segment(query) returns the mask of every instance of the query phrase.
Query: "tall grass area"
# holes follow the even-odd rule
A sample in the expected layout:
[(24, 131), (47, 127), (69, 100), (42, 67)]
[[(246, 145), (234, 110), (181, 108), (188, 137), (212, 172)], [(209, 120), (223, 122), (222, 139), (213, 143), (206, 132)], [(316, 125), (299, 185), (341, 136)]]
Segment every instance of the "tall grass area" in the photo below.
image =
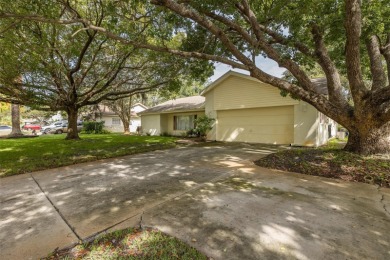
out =
[(130, 228), (122, 230), (118, 230), (111, 233), (105, 234), (88, 243), (82, 243), (72, 248), (56, 251), (50, 254), (46, 259), (132, 259), (136, 260), (163, 259), (204, 260), (209, 259), (205, 255), (194, 248), (175, 238), (165, 234), (157, 230), (149, 229), (140, 230)]
[(162, 149), (171, 148), (175, 146), (175, 139), (169, 137), (147, 136), (133, 136), (118, 134), (108, 134), (96, 135), (80, 134), (81, 140), (64, 140), (65, 135), (47, 135), (34, 138), (8, 139), (0, 139), (0, 177), (8, 176), (46, 169), (69, 165), (78, 163), (139, 153)]

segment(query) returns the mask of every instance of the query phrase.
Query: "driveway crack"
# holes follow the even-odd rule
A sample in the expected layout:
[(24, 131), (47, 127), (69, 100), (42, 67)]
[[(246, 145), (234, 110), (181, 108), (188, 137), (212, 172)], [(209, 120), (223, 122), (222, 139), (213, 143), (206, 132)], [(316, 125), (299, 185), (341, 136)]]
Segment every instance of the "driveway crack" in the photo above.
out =
[(143, 220), (143, 216), (145, 212), (143, 211), (140, 215), (139, 229), (142, 230), (143, 228), (142, 222)]
[(380, 189), (382, 188), (379, 186), (378, 187), (378, 193), (379, 193), (381, 197), (380, 202), (382, 205), (385, 212), (386, 213), (390, 215), (390, 212), (387, 210), (386, 205), (384, 202), (385, 198), (384, 194), (382, 194)]
[(39, 183), (34, 177), (31, 173), (30, 175), (31, 177), (37, 185), (46, 198), (52, 206), (57, 212), (62, 219), (70, 229), (73, 233), (78, 239), (80, 241), (82, 241), (82, 238), (76, 233), (75, 228), (71, 225), (70, 224), (63, 215), (60, 211), (55, 205), (43, 189)]

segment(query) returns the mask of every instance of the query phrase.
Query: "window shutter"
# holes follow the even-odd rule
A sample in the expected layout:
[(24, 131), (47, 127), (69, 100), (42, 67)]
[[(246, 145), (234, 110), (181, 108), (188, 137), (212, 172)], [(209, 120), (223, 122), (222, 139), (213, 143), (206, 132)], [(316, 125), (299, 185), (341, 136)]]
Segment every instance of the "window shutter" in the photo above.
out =
[(173, 122), (174, 120), (174, 124), (173, 129), (176, 130), (177, 130), (177, 116), (174, 116), (173, 120), (174, 118)]

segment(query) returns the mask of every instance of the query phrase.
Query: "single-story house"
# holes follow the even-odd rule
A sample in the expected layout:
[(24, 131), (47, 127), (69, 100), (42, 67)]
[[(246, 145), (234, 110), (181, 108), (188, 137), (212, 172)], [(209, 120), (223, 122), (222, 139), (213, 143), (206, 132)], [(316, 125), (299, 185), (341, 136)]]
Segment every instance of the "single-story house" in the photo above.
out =
[[(207, 135), (207, 139), (219, 141), (279, 144), (287, 144), (303, 146), (317, 146), (325, 144), (329, 138), (336, 136), (336, 123), (308, 103), (288, 97), (283, 97), (278, 89), (247, 75), (231, 71), (225, 74), (205, 88), (200, 97), (196, 96), (171, 100), (151, 108), (145, 110), (141, 113), (141, 120), (142, 130), (144, 134), (158, 135), (162, 134), (181, 135), (194, 126), (193, 120), (198, 116), (205, 115), (216, 119), (213, 128)], [(314, 80), (319, 91), (326, 89), (326, 82), (323, 78)]]
[(164, 135), (166, 134), (178, 136), (185, 135), (187, 131), (194, 128), (194, 120), (200, 116), (205, 115), (205, 98), (202, 96), (192, 96), (168, 101), (148, 109), (147, 109), (140, 113), (141, 119), (142, 132), (145, 134), (156, 135)]
[[(100, 116), (98, 120), (99, 121), (104, 121), (104, 128), (112, 132), (122, 132), (124, 131), (123, 124), (118, 115), (114, 112), (107, 106), (101, 105), (100, 107), (99, 105)], [(137, 103), (131, 107), (131, 113), (130, 132), (134, 133), (138, 130), (136, 129), (141, 126), (141, 119), (139, 115), (137, 114), (143, 111), (148, 108), (146, 106), (140, 103)]]

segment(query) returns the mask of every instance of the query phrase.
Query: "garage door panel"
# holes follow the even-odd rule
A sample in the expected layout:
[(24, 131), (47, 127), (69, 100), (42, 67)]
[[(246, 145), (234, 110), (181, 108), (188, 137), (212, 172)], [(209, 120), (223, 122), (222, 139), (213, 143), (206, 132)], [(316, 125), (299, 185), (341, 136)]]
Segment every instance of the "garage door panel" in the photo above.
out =
[(277, 116), (245, 116), (239, 117), (235, 116), (229, 117), (218, 117), (220, 121), (222, 121), (224, 125), (231, 126), (237, 126), (237, 122), (245, 122), (245, 125), (250, 125), (254, 126), (263, 125), (276, 125), (274, 126), (283, 125), (289, 125), (294, 122), (290, 118), (294, 116), (279, 115)]
[(293, 106), (285, 106), (281, 107), (248, 109), (218, 111), (217, 134), (217, 140), (222, 141), (252, 142), (257, 143), (287, 144), (293, 142), (294, 120), (293, 114), (294, 112)]
[(271, 135), (269, 134), (283, 135), (290, 130), (290, 126), (289, 125), (267, 126), (268, 125), (259, 127), (255, 125), (249, 126), (240, 127), (234, 126), (228, 126), (224, 125), (224, 129), (221, 129), (225, 132), (231, 132), (238, 131), (241, 133), (248, 134), (252, 134)]
[[(279, 107), (268, 107), (260, 108), (244, 109), (224, 110), (220, 110), (217, 112), (222, 112), (217, 116), (220, 117), (227, 117), (238, 116), (236, 117), (248, 116), (252, 117), (253, 116), (268, 116), (287, 115), (285, 114), (293, 115), (294, 113), (293, 106), (283, 106)], [(261, 114), (259, 114), (260, 109), (261, 110)]]

